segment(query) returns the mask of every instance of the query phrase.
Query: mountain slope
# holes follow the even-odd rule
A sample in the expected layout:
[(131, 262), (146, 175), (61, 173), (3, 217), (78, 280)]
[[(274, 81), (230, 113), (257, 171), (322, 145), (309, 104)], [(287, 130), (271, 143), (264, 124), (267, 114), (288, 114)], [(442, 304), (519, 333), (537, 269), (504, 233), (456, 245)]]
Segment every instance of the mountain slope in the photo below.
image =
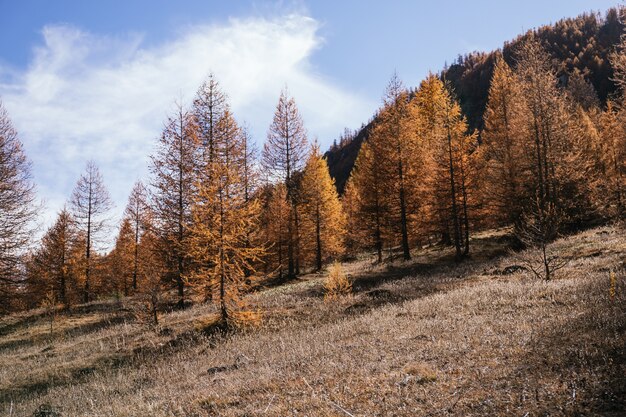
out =
[[(0, 415), (29, 416), (43, 404), (64, 416), (179, 415), (209, 416), (296, 415), (334, 416), (339, 415), (451, 415), (622, 415), (626, 408), (626, 338), (626, 291), (623, 259), (626, 252), (626, 233), (614, 227), (603, 227), (555, 241), (553, 249), (570, 263), (550, 282), (540, 281), (518, 267), (525, 254), (507, 252), (507, 228), (476, 235), (474, 256), (461, 265), (456, 264), (451, 249), (434, 247), (414, 251), (414, 261), (372, 267), (370, 258), (343, 265), (353, 280), (354, 294), (329, 303), (323, 300), (323, 275), (307, 275), (297, 282), (252, 293), (248, 299), (264, 313), (260, 326), (224, 336), (206, 334), (199, 330), (215, 310), (215, 306), (200, 304), (183, 311), (163, 313), (159, 329), (145, 326), (132, 315), (138, 300), (103, 301), (75, 307), (71, 313), (59, 313), (51, 326), (45, 311), (29, 311), (0, 319)], [(615, 296), (610, 295), (609, 271), (617, 271)]]
[[(553, 24), (540, 27), (504, 44), (502, 49), (488, 53), (476, 52), (463, 56), (459, 56), (455, 62), (441, 72), (441, 76), (450, 82), (467, 118), (470, 129), (482, 129), (482, 121), (487, 101), (489, 87), (496, 56), (501, 52), (508, 64), (514, 64), (514, 52), (519, 45), (530, 36), (537, 36), (553, 58), (555, 68), (563, 84), (567, 83), (567, 75), (575, 69), (581, 72), (594, 87), (602, 103), (615, 92), (616, 88), (612, 80), (612, 71), (608, 57), (624, 32), (625, 15), (620, 22), (619, 13), (626, 14), (625, 9), (620, 10), (612, 8), (603, 16), (592, 13), (583, 14), (575, 18), (567, 18)], [(330, 173), (335, 178), (338, 191), (342, 193), (346, 182), (354, 165), (362, 142), (366, 140), (371, 126), (371, 122), (360, 130), (353, 140), (333, 148), (326, 152)]]

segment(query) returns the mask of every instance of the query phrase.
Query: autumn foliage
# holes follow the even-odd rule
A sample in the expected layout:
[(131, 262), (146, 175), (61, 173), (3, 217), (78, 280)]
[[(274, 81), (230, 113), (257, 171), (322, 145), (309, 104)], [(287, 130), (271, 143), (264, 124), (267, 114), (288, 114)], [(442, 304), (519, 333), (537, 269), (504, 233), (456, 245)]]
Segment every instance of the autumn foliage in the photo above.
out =
[(301, 227), (301, 247), (305, 264), (314, 266), (315, 270), (321, 270), (324, 263), (330, 259), (340, 257), (344, 252), (345, 218), (333, 180), (330, 176), (325, 159), (321, 155), (318, 146), (314, 145), (311, 150), (303, 172), (301, 187), (302, 214)]
[[(556, 237), (593, 224), (624, 220), (626, 213), (626, 37), (607, 54), (615, 92), (596, 94), (597, 74), (590, 74), (588, 65), (555, 66), (553, 45), (545, 41), (546, 30), (529, 33), (482, 61), (476, 55), (438, 74), (431, 73), (414, 88), (406, 88), (396, 73), (391, 77), (374, 118), (359, 134), (347, 130), (333, 147), (333, 152), (349, 147), (358, 136), (363, 142), (350, 176), (339, 194), (326, 157), (309, 138), (302, 113), (286, 88), (280, 93), (260, 156), (245, 123), (236, 118), (226, 94), (213, 73), (201, 84), (189, 106), (179, 103), (164, 124), (149, 163), (150, 178), (134, 185), (114, 240), (106, 244), (112, 205), (104, 180), (95, 163), (89, 161), (68, 202), (36, 247), (30, 250), (35, 214), (34, 188), (28, 162), (5, 110), (0, 106), (0, 214), (0, 297), (8, 310), (55, 302), (66, 308), (104, 296), (133, 296), (145, 302), (148, 320), (157, 324), (159, 309), (170, 303), (182, 309), (192, 302), (214, 303), (220, 323), (230, 327), (253, 317), (243, 295), (266, 282), (292, 280), (309, 271), (320, 271), (332, 263), (327, 293), (346, 292), (349, 284), (336, 261), (369, 253), (377, 263), (398, 259), (410, 261), (414, 249), (426, 245), (450, 248), (457, 263), (472, 255), (472, 235), (487, 228), (512, 226), (520, 246), (538, 248), (538, 275), (550, 280), (561, 261), (549, 248)], [(479, 112), (453, 71), (471, 62), (482, 68), (489, 61), (487, 97)], [(466, 70), (467, 76), (475, 76), (475, 68)]]

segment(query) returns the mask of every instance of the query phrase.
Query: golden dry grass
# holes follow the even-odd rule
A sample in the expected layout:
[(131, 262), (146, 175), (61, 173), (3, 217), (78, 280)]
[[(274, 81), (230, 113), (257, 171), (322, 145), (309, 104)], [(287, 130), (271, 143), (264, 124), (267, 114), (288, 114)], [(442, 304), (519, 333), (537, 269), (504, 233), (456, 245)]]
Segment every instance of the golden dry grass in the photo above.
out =
[[(58, 317), (51, 337), (48, 320), (36, 311), (0, 319), (0, 415), (28, 416), (42, 404), (48, 404), (65, 416), (227, 416), (272, 415), (342, 416), (404, 415), (457, 416), (510, 415), (623, 415), (626, 411), (626, 279), (624, 272), (626, 237), (624, 231), (606, 226), (555, 242), (558, 252), (570, 261), (553, 282), (538, 281), (523, 270), (502, 276), (505, 267), (517, 264), (517, 254), (494, 257), (502, 254), (501, 233), (486, 234), (474, 240), (476, 254), (464, 264), (454, 265), (450, 251), (428, 248), (421, 250), (410, 263), (399, 261), (383, 267), (362, 260), (343, 266), (353, 283), (354, 293), (327, 304), (323, 301), (324, 274), (312, 275), (293, 283), (250, 294), (249, 301), (265, 312), (263, 324), (227, 335), (209, 335), (197, 330), (213, 313), (211, 306), (196, 306), (188, 310), (163, 314), (161, 327), (155, 331), (133, 320), (126, 305), (103, 302), (81, 307), (71, 315)], [(616, 297), (610, 298), (610, 273), (617, 270)]]

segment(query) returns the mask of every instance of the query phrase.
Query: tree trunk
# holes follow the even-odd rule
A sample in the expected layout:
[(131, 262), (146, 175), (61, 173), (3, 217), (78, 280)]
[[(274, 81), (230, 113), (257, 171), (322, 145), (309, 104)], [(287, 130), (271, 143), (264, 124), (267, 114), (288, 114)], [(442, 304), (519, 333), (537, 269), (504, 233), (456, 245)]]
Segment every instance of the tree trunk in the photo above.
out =
[(60, 302), (64, 305), (65, 309), (69, 309), (69, 303), (67, 298), (66, 289), (65, 265), (65, 257), (66, 259), (65, 248), (66, 241), (64, 237), (62, 242), (63, 246), (61, 255), (60, 288)]
[(299, 228), (299, 221), (297, 205), (294, 201), (294, 250), (295, 272), (296, 276), (300, 275), (300, 249), (299, 242), (300, 244), (299, 233), (300, 229)]
[(537, 172), (538, 185), (539, 193), (539, 208), (541, 212), (544, 208), (545, 198), (545, 188), (543, 172), (542, 166), (541, 143), (539, 128), (536, 115), (534, 115), (534, 132), (535, 140)]
[(177, 288), (177, 293), (179, 300), (177, 304), (179, 308), (184, 308), (184, 283), (182, 277), (184, 272), (183, 259), (179, 254), (178, 259), (178, 269), (176, 278)]
[(220, 246), (220, 286), (219, 290), (220, 302), (220, 314), (222, 323), (227, 323), (228, 319), (228, 313), (226, 304), (225, 285), (226, 287), (225, 279), (226, 281), (225, 268), (225, 257), (224, 250), (225, 252), (224, 233), (224, 223), (225, 219), (223, 195), (222, 196), (223, 191), (220, 191), (220, 238), (219, 242)]
[(617, 188), (616, 192), (617, 202), (617, 210), (618, 218), (622, 217), (625, 214), (623, 201), (622, 190), (623, 178), (622, 171), (619, 166), (619, 159), (617, 153), (615, 149), (615, 145), (613, 145), (613, 152), (614, 156), (613, 159), (615, 172), (617, 173), (617, 178), (615, 179), (617, 182)]
[[(177, 253), (177, 267), (178, 267), (176, 279), (177, 289), (179, 301), (178, 302), (178, 308), (184, 308), (184, 283), (182, 278), (184, 273), (184, 260), (182, 252), (182, 248), (184, 237), (184, 211), (183, 196), (184, 192), (183, 181), (183, 177), (184, 177), (182, 164), (180, 164), (178, 174), (179, 178), (178, 191), (178, 245), (176, 249)], [(180, 144), (180, 154), (183, 155), (183, 143), (182, 132), (184, 132), (182, 117), (181, 114), (180, 121), (180, 129), (181, 133)]]
[(549, 261), (547, 257), (547, 253), (546, 248), (547, 244), (544, 239), (541, 244), (542, 248), (542, 254), (544, 266), (545, 276), (545, 280), (548, 281), (551, 279)]
[(403, 256), (406, 261), (411, 259), (408, 237), (407, 219), (406, 208), (404, 185), (401, 185), (400, 190), (400, 198), (401, 220), (402, 246), (403, 250)]
[(376, 197), (376, 206), (375, 208), (376, 212), (375, 217), (376, 221), (375, 240), (375, 244), (377, 252), (377, 263), (382, 263), (383, 259), (383, 254), (382, 256), (383, 248), (382, 234), (381, 227), (382, 227), (381, 222), (381, 218), (380, 207), (378, 203), (378, 194)]
[(319, 205), (318, 203), (316, 210), (316, 263), (317, 271), (320, 271), (322, 268), (322, 251), (321, 228), (321, 219)]
[[(88, 214), (87, 226), (86, 249), (86, 254), (85, 277), (85, 281), (83, 301), (85, 303), (89, 302), (90, 294), (90, 266), (91, 244), (91, 214)], [(91, 206), (91, 195), (90, 198), (89, 206)]]
[(135, 228), (135, 237), (134, 254), (133, 275), (132, 286), (133, 290), (137, 290), (137, 285), (138, 263), (138, 254), (139, 232), (139, 225), (138, 221), (136, 221)]
[(279, 277), (279, 281), (282, 281), (283, 277), (283, 250), (282, 238), (279, 239), (278, 252), (278, 256), (279, 274), (278, 279)]
[(466, 177), (466, 173), (462, 158), (461, 160), (460, 172), (461, 178), (461, 183), (462, 205), (463, 215), (464, 237), (464, 247), (463, 256), (466, 257), (469, 253), (469, 222), (468, 211), (467, 196)]
[(293, 224), (293, 219), (290, 213), (288, 224), (288, 246), (287, 251), (288, 261), (288, 265), (287, 280), (291, 280), (295, 278), (294, 252)]
[(153, 321), (155, 326), (158, 325), (158, 315), (157, 308), (158, 302), (157, 295), (153, 289), (153, 291), (151, 295), (151, 306)]
[(450, 129), (448, 125), (448, 145), (449, 163), (450, 189), (451, 193), (452, 213), (454, 232), (455, 258), (458, 262), (462, 257), (462, 254), (460, 240), (460, 227), (459, 223), (457, 202), (456, 195), (455, 173), (454, 172), (452, 148), (452, 139)]

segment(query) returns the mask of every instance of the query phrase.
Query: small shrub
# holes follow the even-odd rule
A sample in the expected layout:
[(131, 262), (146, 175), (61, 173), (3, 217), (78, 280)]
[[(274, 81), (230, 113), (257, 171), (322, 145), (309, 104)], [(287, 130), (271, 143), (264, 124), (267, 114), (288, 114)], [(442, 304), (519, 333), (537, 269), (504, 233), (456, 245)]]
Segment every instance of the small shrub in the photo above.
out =
[(330, 267), (328, 276), (324, 284), (325, 294), (325, 300), (332, 300), (344, 295), (350, 294), (352, 290), (352, 284), (344, 272), (340, 263), (334, 262), (332, 266)]
[(516, 226), (515, 234), (529, 249), (522, 258), (526, 265), (533, 273), (537, 278), (549, 281), (553, 276), (555, 272), (566, 266), (567, 260), (562, 259), (552, 251), (550, 243), (557, 238), (564, 216), (556, 207), (553, 202), (544, 202), (538, 196), (534, 206), (529, 207), (527, 211), (523, 213), (520, 221)]
[(53, 291), (49, 291), (46, 295), (41, 304), (41, 307), (44, 309), (45, 313), (49, 320), (49, 334), (51, 338), (53, 334), (53, 325), (56, 318), (57, 308), (57, 302), (56, 297)]

